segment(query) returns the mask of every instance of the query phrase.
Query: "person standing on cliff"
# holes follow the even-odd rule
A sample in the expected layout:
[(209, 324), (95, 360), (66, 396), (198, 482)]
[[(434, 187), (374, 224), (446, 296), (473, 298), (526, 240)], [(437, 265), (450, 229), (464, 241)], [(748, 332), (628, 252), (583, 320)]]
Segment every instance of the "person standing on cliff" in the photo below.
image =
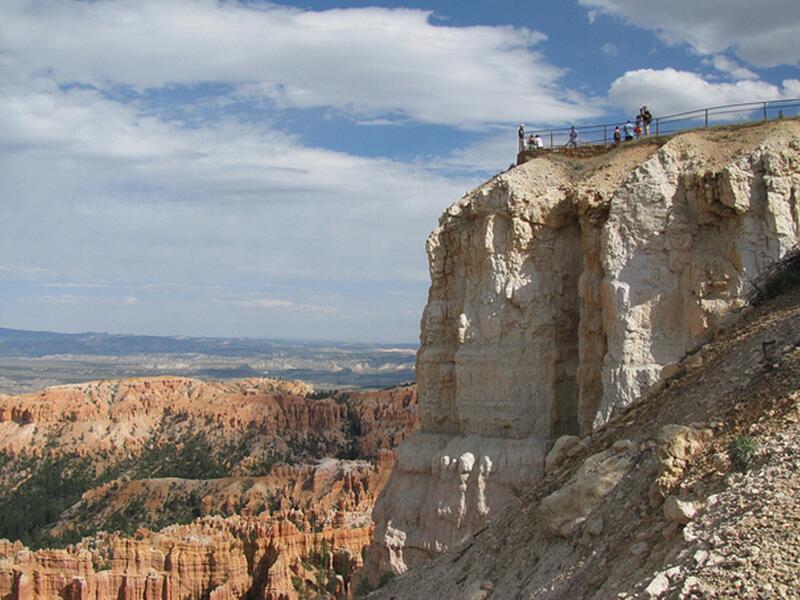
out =
[(643, 106), (640, 113), (642, 117), (642, 119), (644, 130), (644, 135), (649, 137), (650, 133), (650, 128), (653, 118), (652, 114), (647, 107), (648, 106)]
[(624, 134), (624, 138), (625, 142), (633, 140), (634, 127), (629, 119), (623, 127)]
[(572, 126), (569, 133), (569, 138), (566, 145), (572, 147), (578, 147), (578, 136), (579, 136), (578, 132), (574, 126)]
[(613, 134), (614, 145), (620, 145), (621, 141), (621, 131), (619, 126), (616, 126), (614, 131)]
[(525, 137), (524, 124), (520, 123), (518, 131), (519, 145), (519, 151), (520, 153), (525, 151)]

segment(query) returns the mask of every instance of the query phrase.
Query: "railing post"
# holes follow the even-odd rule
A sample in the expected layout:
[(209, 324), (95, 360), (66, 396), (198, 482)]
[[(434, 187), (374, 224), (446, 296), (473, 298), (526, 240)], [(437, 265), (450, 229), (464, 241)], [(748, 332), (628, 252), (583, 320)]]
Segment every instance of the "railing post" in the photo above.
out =
[(767, 120), (768, 117), (767, 112), (767, 102), (763, 102), (763, 114), (764, 120)]
[(553, 135), (553, 131), (551, 129), (550, 132), (550, 148), (553, 149), (554, 147)]
[(705, 123), (704, 127), (707, 128), (708, 126), (708, 111), (707, 107), (704, 111), (705, 119)]
[(608, 126), (604, 125), (604, 145), (608, 145), (607, 134), (607, 127)]
[(659, 118), (656, 118), (655, 121), (655, 135), (658, 136), (659, 134)]

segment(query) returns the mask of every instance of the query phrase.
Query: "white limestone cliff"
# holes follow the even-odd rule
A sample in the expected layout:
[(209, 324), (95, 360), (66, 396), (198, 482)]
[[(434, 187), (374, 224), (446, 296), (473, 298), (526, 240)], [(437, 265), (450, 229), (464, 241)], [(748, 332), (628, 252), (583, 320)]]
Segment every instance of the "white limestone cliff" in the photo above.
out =
[(623, 147), (598, 156), (545, 155), (490, 180), (449, 207), (427, 241), (431, 280), (428, 303), (423, 314), (417, 370), (422, 428), (400, 447), (395, 471), (375, 507), (376, 533), (368, 558), (373, 574), (390, 569), (397, 573), (467, 539), (516, 494), (543, 476), (545, 452), (563, 434), (585, 435), (638, 398), (691, 349), (709, 337), (744, 300), (751, 279), (798, 242), (800, 223), (800, 123), (786, 121), (732, 130), (713, 130), (680, 134), (662, 145), (647, 143)]

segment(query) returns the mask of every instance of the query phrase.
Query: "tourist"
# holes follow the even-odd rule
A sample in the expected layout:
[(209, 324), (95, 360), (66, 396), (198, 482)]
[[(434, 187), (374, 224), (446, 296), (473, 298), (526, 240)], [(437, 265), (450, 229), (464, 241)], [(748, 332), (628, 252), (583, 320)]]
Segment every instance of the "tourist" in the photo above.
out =
[(616, 126), (613, 135), (614, 145), (620, 145), (621, 141), (621, 131), (619, 126)]
[(519, 151), (520, 153), (525, 151), (525, 137), (524, 124), (520, 123), (518, 132), (519, 142)]
[(639, 139), (642, 137), (642, 117), (641, 113), (636, 116), (636, 119), (634, 133), (636, 138)]
[(578, 136), (579, 136), (578, 132), (574, 126), (572, 126), (569, 133), (569, 138), (566, 145), (573, 147), (578, 147)]
[(536, 144), (535, 139), (533, 134), (530, 134), (527, 141), (527, 149), (529, 150), (533, 150), (536, 148)]
[(542, 149), (544, 148), (544, 144), (542, 139), (538, 133), (537, 133), (534, 138), (534, 146), (538, 149)]
[(644, 130), (644, 134), (648, 137), (650, 134), (650, 128), (653, 118), (652, 113), (648, 110), (647, 106), (643, 106), (640, 111), (642, 119)]
[(634, 129), (633, 125), (630, 120), (628, 120), (623, 127), (624, 139), (626, 142), (634, 139)]

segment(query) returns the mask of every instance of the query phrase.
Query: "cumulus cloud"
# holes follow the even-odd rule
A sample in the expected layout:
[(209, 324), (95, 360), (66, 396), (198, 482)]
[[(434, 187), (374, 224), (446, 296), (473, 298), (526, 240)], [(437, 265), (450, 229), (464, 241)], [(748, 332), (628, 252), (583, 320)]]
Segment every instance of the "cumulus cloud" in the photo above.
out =
[(800, 3), (795, 0), (764, 0), (757, 2), (750, 0), (674, 0), (667, 2), (660, 0), (579, 0), (580, 4), (590, 9), (589, 15), (593, 21), (600, 13), (617, 17), (633, 25), (652, 30), (665, 42), (671, 44), (686, 43), (699, 54), (716, 54), (731, 49), (742, 59), (757, 67), (800, 64)]
[[(422, 167), (380, 158), (366, 158), (307, 146), (285, 134), (266, 128), (259, 130), (233, 120), (189, 129), (152, 117), (142, 118), (133, 107), (110, 101), (94, 90), (43, 87), (0, 96), (0, 137), (5, 154), (0, 166), (1, 217), (7, 230), (17, 233), (0, 240), (4, 256), (21, 264), (46, 265), (50, 276), (73, 281), (77, 264), (96, 280), (124, 270), (126, 278), (167, 279), (170, 272), (201, 273), (211, 269), (222, 276), (247, 272), (276, 276), (322, 276), (326, 277), (385, 276), (385, 253), (397, 244), (404, 246), (411, 230), (423, 234), (442, 206), (460, 194), (471, 181), (448, 178)], [(393, 276), (417, 280), (426, 277), (421, 248), (414, 256), (398, 256)], [(373, 252), (365, 254), (347, 239), (372, 245)], [(389, 213), (403, 228), (382, 228)], [(105, 249), (87, 256), (92, 248)]]
[(741, 66), (740, 64), (723, 55), (716, 55), (710, 61), (714, 68), (736, 80), (755, 80), (759, 79), (758, 75), (751, 70)]
[[(414, 339), (428, 281), (423, 241), (444, 207), (515, 156), (514, 130), (468, 145), (449, 156), (399, 159), (363, 156), (322, 148), (292, 132), (282, 117), (297, 118), (296, 108), (370, 127), (424, 123), (461, 128), (465, 140), (495, 133), (507, 121), (567, 121), (597, 114), (600, 103), (561, 86), (563, 72), (540, 54), (545, 35), (520, 27), (452, 27), (432, 18), (430, 12), (379, 8), (314, 11), (240, 1), (192, 0), (109, 0), (101, 2), (14, 0), (0, 3), (0, 211), (4, 324), (33, 328), (98, 328), (155, 333)], [(385, 295), (385, 288), (404, 290), (403, 297)]]
[[(28, 303), (5, 302), (4, 316), (17, 326), (60, 329), (81, 318), (79, 327), (115, 330), (227, 335), (312, 335), (308, 328), (322, 325), (313, 319), (330, 318), (319, 337), (414, 339), (418, 319), (401, 312), (422, 303), (427, 279), (423, 240), (442, 209), (477, 181), (476, 177), (445, 175), (428, 166), (380, 158), (367, 158), (310, 146), (278, 130), (225, 118), (192, 127), (146, 114), (137, 103), (115, 102), (96, 89), (59, 86), (47, 78), (10, 84), (0, 76), (0, 216), (4, 232), (0, 239), (0, 279), (79, 288), (103, 284), (109, 298), (146, 297), (138, 306), (93, 302), (80, 292), (43, 298), (48, 310), (38, 312)], [(280, 282), (290, 306), (208, 304), (214, 286), (237, 290), (262, 286)], [(364, 292), (364, 282), (391, 281), (416, 287), (415, 301), (385, 301), (377, 311), (374, 292)], [(327, 303), (303, 299), (308, 289), (327, 285), (353, 288)], [(353, 327), (353, 318), (360, 313), (370, 334)], [(371, 313), (352, 297), (361, 293)], [(115, 316), (126, 308), (125, 326)], [(258, 318), (240, 315), (261, 308)], [(152, 287), (166, 281), (179, 287)]]
[(546, 62), (535, 49), (547, 36), (525, 28), (501, 27), (453, 27), (432, 23), (430, 11), (374, 8), (307, 11), (279, 6), (210, 0), (71, 2), (16, 1), (0, 4), (0, 48), (28, 73), (49, 72), (59, 83), (82, 82), (101, 88), (123, 85), (138, 89), (212, 82), (234, 85), (243, 97), (261, 97), (284, 109), (330, 107), (362, 117), (394, 115), (422, 122), (474, 127), (489, 123), (515, 121), (534, 111), (543, 120), (568, 120), (594, 114), (592, 107), (568, 99), (569, 95), (557, 85), (564, 71)]
[(643, 69), (627, 72), (612, 83), (609, 92), (609, 100), (622, 106), (628, 114), (635, 114), (640, 106), (647, 104), (656, 116), (720, 105), (768, 100), (777, 100), (790, 98), (795, 95), (800, 80), (786, 80), (781, 87), (762, 81), (740, 81), (733, 83), (711, 83), (695, 73), (668, 68), (659, 70)]

